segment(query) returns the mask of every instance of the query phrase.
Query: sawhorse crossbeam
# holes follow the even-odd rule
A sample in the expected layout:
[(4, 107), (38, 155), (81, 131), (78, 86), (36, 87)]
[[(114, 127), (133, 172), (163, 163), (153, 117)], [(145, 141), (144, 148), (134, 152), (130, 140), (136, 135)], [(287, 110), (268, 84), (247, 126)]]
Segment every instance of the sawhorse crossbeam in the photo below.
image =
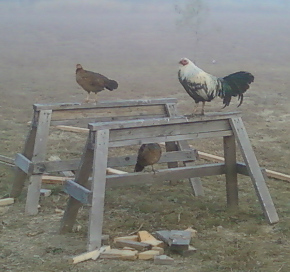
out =
[[(107, 122), (93, 123), (89, 124), (89, 133), (87, 141), (75, 180), (70, 180), (65, 184), (66, 192), (71, 195), (61, 225), (60, 233), (64, 233), (71, 230), (75, 221), (79, 209), (82, 204), (90, 205), (88, 237), (88, 250), (92, 250), (101, 246), (105, 192), (106, 186), (115, 186), (162, 181), (224, 174), (226, 178), (227, 204), (231, 209), (238, 206), (238, 192), (237, 173), (246, 174), (250, 176), (264, 214), (269, 223), (276, 223), (279, 219), (264, 178), (252, 148), (241, 118), (235, 114), (223, 114), (191, 118), (180, 117), (170, 118), (161, 118), (133, 121)], [(148, 173), (131, 173), (119, 175), (106, 175), (106, 169), (108, 165), (108, 147), (118, 147), (155, 142), (175, 142), (214, 137), (223, 137), (225, 162), (221, 163), (165, 169), (160, 170), (154, 174)], [(245, 164), (236, 163), (236, 150), (235, 141), (236, 139), (243, 155)], [(89, 181), (89, 169), (93, 169), (92, 180)]]

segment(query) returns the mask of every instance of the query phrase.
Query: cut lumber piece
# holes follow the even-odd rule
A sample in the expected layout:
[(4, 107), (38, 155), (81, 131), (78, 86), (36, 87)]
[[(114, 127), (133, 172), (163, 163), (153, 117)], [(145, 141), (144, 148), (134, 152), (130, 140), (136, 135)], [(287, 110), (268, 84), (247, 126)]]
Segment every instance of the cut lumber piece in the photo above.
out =
[(76, 127), (72, 126), (61, 125), (58, 125), (54, 127), (57, 128), (57, 129), (71, 132), (84, 133), (88, 133), (89, 131), (89, 129), (85, 128)]
[(290, 182), (290, 175), (283, 174), (275, 171), (265, 169), (267, 170), (265, 170), (267, 175), (267, 176), (272, 178), (279, 179), (285, 181)]
[[(273, 178), (285, 181), (290, 182), (290, 175), (285, 174), (278, 172), (266, 169), (265, 169), (267, 176)], [(199, 151), (198, 150), (198, 154), (200, 158), (217, 162), (224, 162), (224, 158), (219, 156), (214, 155), (207, 153)]]
[(135, 260), (137, 259), (137, 255), (138, 251), (127, 250), (119, 249), (110, 249), (103, 252), (100, 255), (100, 259), (114, 259), (131, 260)]
[(156, 231), (155, 233), (158, 238), (168, 244), (172, 250), (176, 250), (178, 251), (183, 250), (187, 250), (188, 249), (191, 238), (191, 232), (189, 231), (175, 230), (167, 231), (169, 230), (164, 230), (162, 231)]
[(143, 260), (149, 260), (154, 258), (154, 256), (160, 255), (159, 251), (157, 250), (147, 250), (149, 251), (140, 252), (138, 255), (138, 259)]
[(138, 236), (136, 235), (129, 235), (131, 236), (126, 236), (118, 237), (114, 238), (114, 243), (119, 240), (123, 240), (136, 241), (137, 243), (138, 239)]
[(197, 249), (195, 247), (191, 246), (189, 246), (187, 250), (185, 250), (175, 251), (184, 257), (187, 257), (192, 255), (197, 252)]
[(122, 171), (117, 169), (111, 168), (107, 168), (106, 170), (107, 174), (126, 174), (129, 172)]
[(147, 231), (138, 231), (137, 235), (138, 235), (140, 243), (141, 242), (143, 242), (149, 240), (157, 240), (156, 238)]
[(0, 206), (5, 206), (10, 205), (14, 203), (14, 198), (3, 198), (5, 199), (0, 199)]
[(80, 255), (75, 256), (68, 260), (70, 264), (77, 264), (77, 263), (85, 261), (91, 259), (95, 260), (101, 255), (99, 254), (105, 251), (110, 249), (110, 246), (104, 246), (99, 249), (92, 251), (84, 253)]
[(115, 243), (116, 247), (130, 247), (140, 251), (148, 250), (152, 248), (152, 245), (148, 244), (148, 243), (132, 241), (128, 240), (116, 240)]
[(146, 243), (152, 245), (152, 247), (159, 247), (164, 248), (165, 245), (164, 242), (156, 239), (152, 240), (148, 240), (144, 241)]
[(65, 182), (66, 181), (71, 179), (71, 177), (65, 177), (55, 176), (43, 175), (42, 178), (42, 182), (46, 184), (64, 184)]
[(1, 155), (0, 156), (0, 163), (5, 165), (13, 167), (14, 165), (14, 159)]
[(198, 236), (197, 235), (197, 230), (194, 229), (190, 227), (186, 229), (185, 230), (185, 231), (189, 231), (191, 234), (191, 238)]
[(191, 239), (191, 232), (187, 231), (172, 230), (169, 237), (169, 245), (172, 250), (188, 250), (190, 241)]
[(174, 259), (166, 255), (158, 255), (160, 256), (156, 255), (158, 256), (154, 256), (154, 264), (161, 265), (168, 265), (173, 264), (174, 260)]
[(164, 248), (160, 247), (152, 247), (152, 250), (157, 251), (159, 251), (159, 255), (163, 255), (164, 253)]
[(51, 190), (47, 189), (40, 189), (40, 195), (46, 197), (50, 196), (52, 192)]

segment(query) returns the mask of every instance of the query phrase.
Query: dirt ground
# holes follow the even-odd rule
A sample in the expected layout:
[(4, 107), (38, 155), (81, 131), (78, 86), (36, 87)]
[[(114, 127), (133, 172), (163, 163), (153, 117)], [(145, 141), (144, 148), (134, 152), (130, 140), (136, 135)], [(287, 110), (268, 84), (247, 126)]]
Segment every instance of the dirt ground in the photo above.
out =
[[(76, 7), (62, 11), (56, 6), (31, 4), (23, 7), (11, 6), (3, 1), (0, 19), (5, 27), (1, 29), (0, 98), (0, 154), (10, 157), (21, 151), (28, 131), (27, 122), (31, 120), (33, 103), (77, 102), (84, 101), (85, 93), (75, 82), (75, 64), (80, 63), (87, 69), (102, 73), (118, 81), (120, 87), (114, 92), (103, 91), (99, 96), (99, 100), (110, 100), (173, 97), (178, 99), (178, 109), (183, 114), (190, 113), (193, 103), (177, 80), (178, 61), (182, 57), (187, 57), (195, 61), (203, 69), (217, 76), (223, 76), (239, 70), (246, 70), (255, 74), (255, 81), (245, 97), (243, 105), (239, 108), (260, 166), (290, 175), (289, 110), (290, 106), (289, 79), (289, 15), (286, 10), (262, 12), (258, 10), (209, 10), (209, 17), (197, 28), (176, 25), (176, 14), (160, 7), (153, 10), (152, 5), (140, 10), (110, 6), (113, 11), (96, 10), (87, 12)], [(56, 209), (65, 210), (67, 199), (60, 186), (44, 185), (54, 191), (50, 197), (41, 198), (41, 207), (38, 216), (28, 217), (24, 215), (26, 189), (14, 205), (0, 208), (0, 271), (115, 271), (195, 271), (199, 272), (222, 271), (249, 271), (290, 272), (290, 202), (289, 183), (273, 179), (266, 181), (280, 218), (279, 224), (268, 225), (264, 218), (252, 185), (249, 178), (239, 176), (240, 204), (238, 212), (231, 212), (226, 209), (225, 180), (223, 176), (202, 178), (206, 195), (202, 197), (194, 197), (187, 181), (172, 185), (165, 181), (162, 185), (136, 186), (108, 190), (106, 194), (104, 233), (110, 235), (111, 240), (117, 236), (126, 235), (139, 228), (152, 232), (163, 229), (184, 229), (191, 226), (199, 232), (190, 244), (199, 249), (195, 255), (186, 258), (167, 252), (175, 260), (172, 266), (156, 266), (150, 261), (123, 261), (107, 260), (89, 261), (75, 265), (68, 264), (67, 257), (85, 252), (88, 216), (87, 209), (83, 208), (79, 215), (77, 223), (79, 231), (64, 235), (57, 234), (62, 215)], [(78, 134), (52, 130), (48, 156), (57, 154), (62, 158), (79, 158), (85, 138)], [(0, 198), (9, 195), (13, 177), (13, 169), (0, 164)], [(191, 142), (198, 150), (223, 156), (222, 139)], [(207, 112), (236, 111), (237, 102), (234, 98), (230, 107), (221, 110), (222, 101), (218, 98), (205, 106)], [(128, 152), (137, 152), (133, 146)], [(125, 151), (111, 150), (115, 154)]]

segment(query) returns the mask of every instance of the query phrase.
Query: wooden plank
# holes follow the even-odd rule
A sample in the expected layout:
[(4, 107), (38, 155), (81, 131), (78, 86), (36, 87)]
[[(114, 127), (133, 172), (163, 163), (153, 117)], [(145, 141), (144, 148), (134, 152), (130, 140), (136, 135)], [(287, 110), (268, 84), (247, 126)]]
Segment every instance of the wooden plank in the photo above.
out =
[(14, 165), (14, 159), (1, 155), (0, 156), (0, 163), (6, 164), (9, 165)]
[(130, 260), (135, 260), (137, 259), (137, 255), (138, 251), (127, 250), (121, 249), (109, 249), (111, 250), (106, 250), (106, 251), (100, 254), (100, 259), (113, 259)]
[(237, 208), (238, 204), (238, 180), (237, 176), (236, 155), (236, 150), (235, 137), (233, 136), (228, 136), (223, 138), (224, 148), (225, 166), (226, 186), (227, 204), (228, 208), (235, 209)]
[(115, 246), (120, 248), (127, 247), (133, 248), (140, 251), (148, 250), (152, 248), (152, 245), (149, 244), (145, 242), (132, 241), (128, 240), (119, 240), (115, 241)]
[(290, 175), (284, 174), (274, 171), (265, 169), (267, 176), (272, 178), (279, 179), (281, 180), (290, 182)]
[(73, 180), (68, 180), (64, 183), (64, 187), (63, 190), (72, 197), (74, 198), (83, 204), (87, 205), (90, 204), (91, 204), (92, 198), (92, 192), (88, 189), (77, 183)]
[(180, 180), (192, 177), (198, 177), (224, 174), (225, 172), (224, 164), (220, 163), (215, 164), (199, 165), (187, 167), (183, 167), (168, 169), (161, 169), (157, 171), (153, 176), (150, 172), (134, 173), (130, 173), (122, 175), (107, 175), (107, 186), (110, 187), (129, 185), (136, 185), (145, 183), (149, 183), (158, 182), (166, 180)]
[(116, 140), (112, 141), (109, 143), (109, 147), (119, 147), (133, 145), (140, 145), (140, 143), (145, 144), (143, 143), (162, 142), (178, 141), (183, 140), (194, 140), (208, 138), (213, 138), (217, 137), (230, 136), (234, 133), (230, 130), (225, 130), (223, 131), (209, 132), (205, 132), (201, 133), (197, 132), (195, 133), (182, 135), (168, 136), (159, 136), (146, 138), (142, 138), (142, 142), (139, 138), (128, 140), (120, 140), (122, 141)]
[(72, 132), (83, 133), (88, 133), (89, 131), (89, 129), (85, 128), (76, 127), (72, 126), (58, 125), (54, 127), (61, 130)]
[(155, 113), (150, 114), (148, 113), (145, 115), (124, 115), (124, 116), (116, 114), (115, 116), (99, 116), (79, 118), (71, 119), (53, 120), (51, 121), (51, 125), (56, 127), (57, 126), (65, 125), (66, 126), (73, 126), (85, 128), (87, 127), (88, 123), (103, 122), (121, 121), (128, 120), (135, 120), (140, 118), (144, 119), (163, 118), (168, 116), (163, 112), (160, 113)]
[[(33, 154), (31, 160), (33, 163), (45, 160), (47, 145), (48, 138), (52, 111), (50, 110), (42, 110), (39, 114), (38, 126), (35, 139), (34, 148)], [(38, 213), (38, 206), (42, 179), (41, 175), (32, 175), (29, 179), (29, 183), (28, 188), (25, 209), (25, 213), (29, 215), (34, 215)]]
[[(204, 196), (204, 192), (202, 184), (200, 177), (190, 177), (189, 180), (191, 187), (196, 197), (197, 196)], [(185, 150), (192, 150), (187, 141), (178, 141), (178, 147), (179, 149), (184, 151)], [(194, 163), (190, 162), (188, 162), (184, 161), (184, 166), (194, 166)], [(196, 149), (195, 152), (197, 152)]]
[[(290, 182), (290, 175), (284, 174), (283, 173), (267, 169), (265, 169), (266, 173), (268, 177), (275, 178), (281, 180)], [(224, 158), (204, 152), (198, 151), (198, 154), (200, 158), (213, 161), (220, 162), (224, 162)], [(240, 168), (239, 173), (239, 174), (248, 175), (248, 172), (245, 172), (243, 168)], [(244, 166), (246, 167), (245, 164)], [(263, 169), (265, 168), (260, 168)], [(241, 167), (243, 167), (242, 165)]]
[(107, 168), (106, 170), (106, 174), (125, 174), (129, 172), (127, 172), (116, 169), (111, 168)]
[(87, 252), (84, 253), (73, 257), (68, 260), (70, 264), (75, 264), (91, 259), (95, 260), (99, 257), (101, 253), (105, 252), (105, 251), (110, 249), (110, 246), (104, 246), (99, 249), (93, 251)]
[[(88, 180), (92, 170), (93, 158), (94, 153), (92, 149), (90, 148), (91, 144), (92, 134), (91, 132), (88, 136), (87, 141), (84, 148), (83, 153), (79, 167), (78, 172), (77, 170), (76, 175), (75, 182), (78, 183), (86, 188), (88, 188), (89, 184)], [(65, 212), (61, 221), (61, 224), (59, 232), (62, 234), (64, 233), (71, 232), (76, 219), (79, 208), (83, 205), (79, 201), (72, 197), (70, 197), (66, 208)]]
[(63, 111), (54, 110), (52, 118), (53, 121), (58, 120), (72, 120), (86, 118), (92, 118), (113, 117), (120, 116), (124, 117), (125, 120), (127, 116), (134, 116), (135, 118), (145, 116), (148, 114), (154, 115), (158, 115), (162, 114), (165, 118), (166, 115), (164, 105), (144, 105), (140, 106), (135, 106), (119, 107), (101, 108), (79, 109), (67, 109)]
[[(204, 195), (204, 191), (202, 185), (201, 179), (199, 177), (195, 177), (193, 178), (189, 178), (189, 181), (194, 194), (197, 196), (202, 196)], [(166, 104), (167, 112), (168, 110), (168, 115), (171, 117), (175, 117), (179, 116), (178, 109), (177, 111), (176, 103), (174, 104)], [(184, 151), (185, 150), (193, 150), (189, 145), (187, 141), (183, 140), (184, 141), (177, 141), (177, 149), (180, 150)], [(183, 165), (186, 166), (191, 166), (195, 164), (191, 162), (185, 162), (184, 160)], [(196, 157), (194, 160), (198, 159), (197, 158), (197, 155)], [(196, 150), (193, 151), (197, 152)]]
[[(187, 127), (186, 126), (194, 124), (198, 128), (209, 124), (214, 126), (214, 130), (220, 130), (229, 129), (230, 127), (228, 123), (229, 117), (225, 118), (217, 117), (212, 119), (203, 117), (199, 117), (189, 118), (182, 116), (177, 117), (165, 118), (146, 119), (130, 120), (122, 121), (104, 122), (90, 123), (88, 126), (89, 129), (94, 131), (102, 129), (134, 129), (138, 128), (154, 126), (154, 130), (157, 126), (166, 127), (167, 124), (172, 126), (177, 124), (176, 129), (179, 126), (177, 125)], [(207, 125), (202, 131), (209, 131)], [(195, 130), (200, 132), (200, 129)], [(191, 130), (186, 130), (189, 131)]]
[(154, 257), (160, 255), (159, 251), (155, 250), (149, 250), (147, 251), (146, 251), (138, 253), (138, 259), (141, 260), (147, 260), (154, 259)]
[(26, 157), (19, 153), (17, 153), (15, 159), (15, 165), (19, 168), (24, 172), (27, 174), (29, 174), (33, 173), (33, 163), (28, 159)]
[[(30, 171), (35, 174), (48, 173), (61, 172), (69, 170), (77, 170), (80, 163), (80, 159), (74, 159), (70, 160), (66, 160), (48, 161), (36, 163), (31, 166), (33, 170)], [(188, 161), (196, 159), (196, 150), (189, 150), (187, 151), (178, 151), (167, 153), (163, 153), (160, 159), (159, 163), (164, 163), (176, 160), (177, 161)], [(131, 166), (136, 164), (137, 154), (133, 155), (114, 157), (108, 158), (108, 164), (109, 168), (116, 167), (127, 166)]]
[(92, 205), (91, 210), (89, 216), (88, 239), (88, 249), (91, 250), (101, 246), (102, 229), (103, 223), (104, 209), (104, 205), (106, 182), (106, 173), (108, 153), (109, 135), (109, 129), (96, 131), (94, 137), (95, 142), (92, 181), (91, 192), (92, 190)]
[(241, 118), (232, 118), (230, 121), (235, 135), (237, 139), (240, 149), (248, 170), (262, 209), (266, 218), (270, 224), (278, 222), (279, 218), (264, 178), (249, 139), (245, 128)]
[(144, 105), (151, 105), (171, 103), (177, 103), (177, 99), (175, 98), (159, 98), (155, 99), (150, 99), (130, 100), (104, 101), (100, 101), (96, 104), (80, 103), (62, 103), (40, 104), (34, 104), (33, 107), (35, 111), (44, 110), (57, 110), (76, 109), (101, 108), (106, 107), (104, 108), (111, 107), (120, 107)]
[(14, 203), (14, 198), (3, 198), (5, 199), (0, 199), (0, 206), (5, 206), (10, 205)]
[(46, 175), (42, 175), (42, 182), (48, 184), (64, 184), (66, 181), (71, 179), (71, 177), (67, 177), (55, 176)]
[[(35, 143), (35, 139), (37, 131), (37, 127), (33, 126), (32, 124), (38, 120), (39, 116), (39, 112), (34, 112), (32, 123), (25, 141), (24, 147), (22, 153), (26, 158), (31, 160), (33, 153)], [(23, 189), (25, 181), (28, 175), (19, 168), (15, 168), (14, 175), (14, 179), (10, 194), (10, 196), (15, 198), (19, 197)]]
[(131, 236), (126, 236), (118, 237), (114, 238), (114, 243), (119, 240), (125, 240), (136, 241), (137, 243), (138, 239), (138, 236), (136, 235), (129, 235)]

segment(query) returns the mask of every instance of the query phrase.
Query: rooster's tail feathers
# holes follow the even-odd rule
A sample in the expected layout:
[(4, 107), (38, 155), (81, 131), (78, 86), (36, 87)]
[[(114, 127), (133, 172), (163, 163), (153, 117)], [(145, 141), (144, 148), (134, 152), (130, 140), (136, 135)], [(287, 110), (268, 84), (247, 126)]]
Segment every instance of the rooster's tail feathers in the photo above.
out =
[(243, 94), (249, 89), (249, 85), (254, 81), (254, 77), (251, 73), (242, 71), (241, 71), (229, 75), (221, 79), (221, 83), (222, 83), (221, 89), (218, 94), (219, 97), (223, 98), (223, 102), (224, 106), (225, 107), (229, 105), (231, 101), (231, 97), (235, 96), (234, 97), (238, 96), (238, 100), (240, 101), (238, 107), (242, 104), (243, 100)]
[(118, 83), (114, 80), (107, 80), (105, 83), (105, 88), (111, 91), (113, 91), (113, 90), (118, 88)]
[(145, 167), (139, 164), (137, 162), (135, 166), (134, 172), (141, 172), (144, 168)]

